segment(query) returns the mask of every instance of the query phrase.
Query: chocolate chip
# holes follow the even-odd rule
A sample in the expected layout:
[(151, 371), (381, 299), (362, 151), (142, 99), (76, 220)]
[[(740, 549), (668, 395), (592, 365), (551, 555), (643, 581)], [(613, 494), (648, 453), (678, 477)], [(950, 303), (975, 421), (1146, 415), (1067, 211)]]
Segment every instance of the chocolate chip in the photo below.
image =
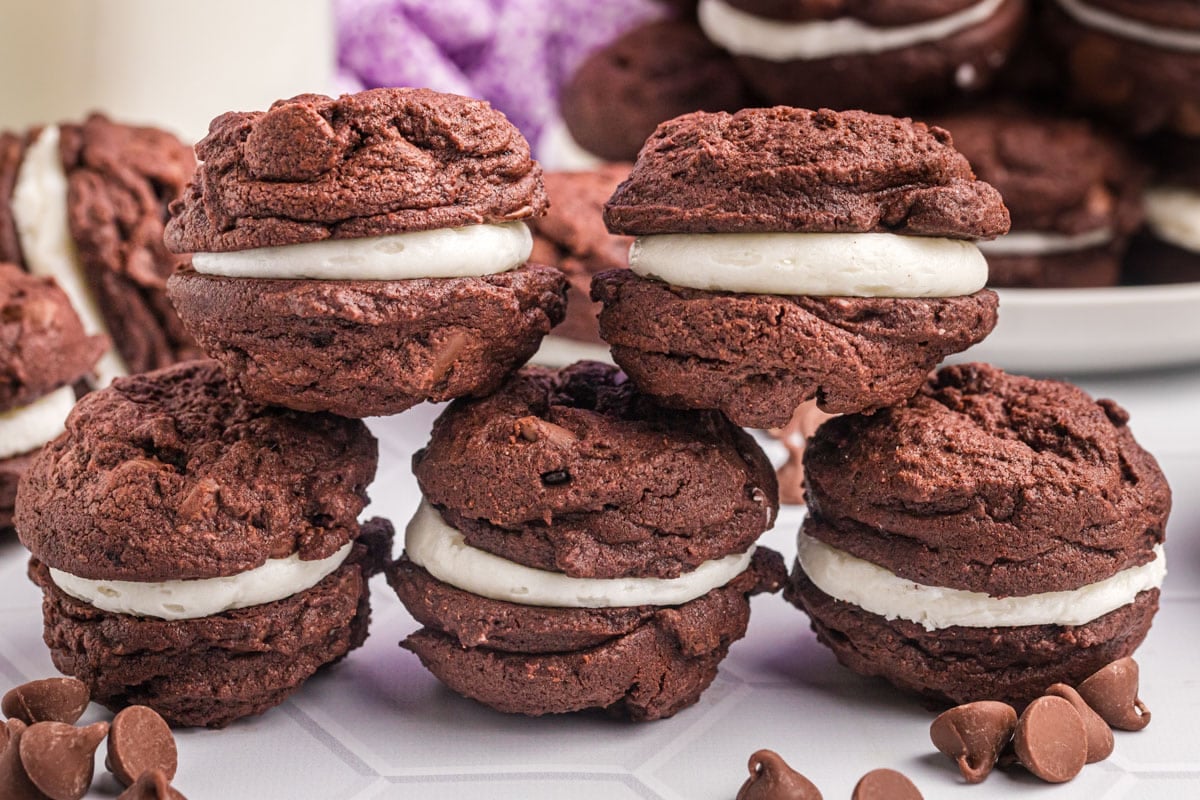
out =
[(312, 106), (301, 103), (287, 103), (273, 108), (254, 121), (244, 143), (244, 161), (253, 178), (270, 181), (311, 181), (330, 170), (339, 161), (340, 149), (336, 134), (325, 119)]
[(187, 800), (180, 792), (170, 785), (168, 777), (160, 770), (155, 769), (142, 773), (140, 777), (119, 796), (117, 800)]
[(980, 783), (990, 773), (1013, 735), (1017, 722), (1017, 714), (1009, 704), (995, 701), (978, 701), (953, 708), (938, 716), (930, 726), (930, 738), (938, 750), (956, 761), (961, 773), (968, 783)]
[(175, 741), (168, 725), (158, 713), (146, 706), (136, 705), (125, 708), (117, 714), (112, 723), (108, 739), (106, 767), (125, 787), (133, 784), (145, 771), (158, 770), (164, 773), (169, 782), (174, 777), (177, 767), (177, 751)]
[(923, 800), (923, 796), (909, 778), (898, 771), (887, 769), (876, 769), (863, 776), (855, 787), (852, 796), (852, 800)]
[(1099, 714), (1088, 705), (1077, 691), (1066, 684), (1059, 683), (1051, 686), (1046, 691), (1047, 695), (1061, 697), (1071, 703), (1083, 721), (1086, 734), (1087, 750), (1087, 763), (1095, 763), (1106, 759), (1114, 750), (1114, 737), (1110, 727)]
[(569, 430), (558, 425), (534, 416), (527, 416), (519, 419), (515, 422), (520, 439), (530, 442), (546, 441), (553, 446), (559, 448), (565, 448), (575, 444), (578, 440), (577, 436)]
[(10, 719), (5, 726), (8, 738), (8, 746), (0, 750), (0, 798), (7, 800), (45, 800), (45, 795), (39, 791), (30, 780), (21, 761), (19, 752), (21, 740), (26, 729), (24, 723), (18, 719)]
[(0, 709), (6, 717), (19, 719), (30, 725), (40, 722), (52, 721), (73, 724), (82, 716), (90, 700), (88, 686), (74, 678), (52, 678), (25, 683), (12, 689), (0, 699)]
[(100, 722), (81, 728), (58, 722), (41, 722), (27, 728), (22, 734), (19, 747), (21, 762), (30, 781), (46, 796), (54, 800), (80, 800), (88, 790), (92, 780), (94, 768), (94, 753), (108, 732), (108, 723)]
[(1138, 697), (1139, 671), (1137, 663), (1129, 656), (1113, 662), (1099, 670), (1080, 684), (1077, 688), (1084, 701), (1102, 717), (1110, 726), (1121, 730), (1136, 731), (1143, 729), (1150, 721), (1152, 715)]
[(1044, 696), (1032, 702), (1025, 710), (1018, 721), (1014, 737), (1014, 749), (1022, 765), (1036, 776), (1047, 782), (1058, 783), (1069, 781), (1081, 771), (1086, 762), (1087, 754), (1086, 732), (1082, 720), (1070, 702), (1060, 697)]
[(541, 474), (541, 480), (545, 485), (552, 486), (567, 484), (571, 479), (570, 473), (566, 470), (556, 470), (546, 472)]
[(735, 800), (822, 800), (822, 794), (807, 778), (794, 770), (775, 752), (763, 749), (756, 752), (750, 757), (748, 765), (750, 776), (741, 787)]

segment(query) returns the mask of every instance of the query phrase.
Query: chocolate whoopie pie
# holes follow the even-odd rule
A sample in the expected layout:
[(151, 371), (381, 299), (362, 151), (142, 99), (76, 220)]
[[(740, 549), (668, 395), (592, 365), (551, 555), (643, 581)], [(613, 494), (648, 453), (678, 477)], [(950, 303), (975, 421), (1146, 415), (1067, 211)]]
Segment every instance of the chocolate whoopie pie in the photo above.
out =
[(1027, 12), (1025, 0), (910, 0), (906, 2), (865, 2), (861, 0), (700, 0), (698, 22), (711, 40), (735, 56), (735, 63), (754, 90), (772, 102), (803, 107), (859, 108), (879, 113), (905, 113), (917, 105), (984, 88), (1005, 63), (1018, 40)]
[(876, 409), (902, 401), (917, 391), (930, 369), (944, 357), (982, 340), (995, 326), (997, 297), (984, 287), (988, 268), (974, 241), (1006, 233), (1010, 219), (996, 190), (977, 180), (945, 131), (908, 120), (857, 112), (814, 111), (779, 107), (717, 114), (693, 113), (662, 124), (645, 146), (631, 174), (605, 206), (610, 231), (639, 237), (630, 252), (630, 269), (599, 274), (593, 281), (592, 297), (604, 304), (599, 326), (615, 360), (641, 389), (671, 407), (720, 409), (736, 423), (754, 427), (783, 427), (801, 403), (814, 397), (824, 412), (843, 413)]
[(1123, 282), (1131, 284), (1155, 284), (1200, 281), (1200, 141), (1178, 137), (1159, 137), (1147, 144), (1146, 149), (1155, 168), (1155, 174), (1145, 194), (1145, 227), (1134, 240), (1127, 255), (1122, 276)]
[(597, 158), (617, 162), (634, 160), (641, 146), (660, 122), (693, 111), (732, 111), (755, 104), (730, 55), (710, 42), (692, 19), (662, 19), (637, 26), (586, 59), (562, 89), (558, 104), (567, 132), (576, 145)]
[(14, 264), (0, 263), (0, 534), (11, 528), (17, 484), (38, 449), (61, 433), (66, 419), (75, 401), (74, 384), (89, 376), (107, 345), (103, 337), (87, 335), (67, 297), (52, 279), (30, 276)]
[(951, 132), (955, 146), (968, 160), (979, 178), (998, 189), (1012, 218), (1011, 232), (979, 246), (988, 259), (989, 285), (1007, 287), (1080, 287), (1116, 285), (1121, 262), (1131, 236), (1142, 222), (1142, 191), (1146, 171), (1120, 142), (1099, 132), (1085, 120), (1034, 114), (1005, 106), (937, 118), (935, 123)]
[(615, 367), (584, 361), (556, 372), (528, 366), (490, 398), (455, 402), (436, 420), (429, 445), (414, 456), (414, 468), (425, 499), (407, 531), (405, 554), (388, 569), (389, 582), (422, 628), (403, 642), (443, 682), (457, 692), (504, 712), (537, 715), (598, 708), (639, 721), (666, 717), (695, 702), (714, 677), (731, 643), (745, 635), (751, 594), (776, 591), (787, 577), (779, 554), (753, 544), (773, 522), (777, 508), (775, 475), (752, 438), (714, 411), (669, 412), (635, 390)]
[(1189, 137), (1200, 137), (1200, 6), (1181, 0), (1050, 0), (1044, 19), (1045, 37), (1055, 45), (1067, 73), (1074, 98), (1084, 106), (1106, 114), (1113, 123), (1139, 137), (1158, 132), (1170, 132)]
[(384, 520), (357, 523), (376, 464), (376, 442), (362, 422), (326, 414), (306, 414), (258, 405), (234, 392), (218, 363), (203, 360), (121, 380), (82, 399), (67, 420), (67, 432), (46, 446), (31, 464), (17, 494), (16, 523), (20, 538), (32, 553), (29, 572), (44, 594), (45, 639), (56, 667), (86, 683), (93, 699), (114, 709), (131, 704), (149, 705), (174, 725), (220, 727), (278, 704), (321, 667), (339, 659), (365, 641), (369, 612), (367, 578), (379, 569), (389, 550), (390, 527)]
[(566, 316), (543, 342), (535, 360), (545, 365), (560, 366), (589, 358), (599, 360), (607, 357), (608, 347), (599, 336), (598, 317), (600, 306), (590, 300), (591, 276), (603, 271), (625, 268), (632, 237), (609, 234), (603, 220), (603, 206), (621, 181), (627, 177), (631, 168), (630, 164), (607, 164), (593, 170), (574, 172), (550, 172), (545, 175), (545, 185), (551, 205), (545, 216), (531, 220), (530, 225), (534, 238), (532, 261), (557, 267), (565, 274), (568, 282)]
[(64, 123), (33, 130), (26, 135), (5, 134), (0, 140), (0, 258), (22, 264), (32, 273), (55, 278), (72, 302), (88, 334), (108, 336), (114, 346), (99, 362), (92, 385), (104, 386), (117, 376), (149, 371), (196, 357), (199, 353), (166, 297), (166, 279), (188, 258), (168, 252), (162, 239), (168, 204), (181, 195), (196, 166), (191, 148), (166, 131), (117, 123), (95, 113), (79, 124)]
[(1074, 686), (1101, 667), (1133, 652), (1146, 635), (1157, 607), (1165, 565), (1162, 544), (1171, 501), (1170, 490), (1155, 460), (1132, 437), (1126, 412), (1111, 400), (1096, 401), (1069, 384), (1009, 375), (987, 364), (943, 367), (909, 402), (868, 415), (849, 415), (825, 422), (809, 442), (804, 462), (810, 511), (799, 535), (798, 558), (784, 597), (807, 613), (818, 636), (846, 666), (861, 674), (881, 676), (904, 690), (955, 703), (986, 699), (1025, 704), (1059, 681)]
[(554, 268), (525, 264), (532, 242), (523, 220), (542, 213), (547, 205), (540, 168), (518, 130), (484, 102), (422, 89), (376, 89), (335, 99), (309, 94), (278, 102), (268, 112), (228, 113), (213, 120), (208, 136), (196, 146), (202, 165), (184, 198), (172, 206), (165, 241), (176, 252), (194, 251), (193, 267), (173, 275), (168, 290), (186, 325), (204, 349), (224, 364), (234, 382), (252, 399), (304, 411), (327, 411), (353, 417), (397, 413), (422, 401), (488, 394), (535, 352), (543, 336), (563, 318), (565, 279)]

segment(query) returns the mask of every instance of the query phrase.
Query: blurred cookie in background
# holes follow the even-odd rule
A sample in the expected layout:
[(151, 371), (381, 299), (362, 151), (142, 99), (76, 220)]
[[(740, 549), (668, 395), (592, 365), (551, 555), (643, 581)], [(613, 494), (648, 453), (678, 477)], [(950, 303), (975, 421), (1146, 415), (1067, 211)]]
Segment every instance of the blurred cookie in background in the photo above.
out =
[(978, 245), (988, 259), (990, 287), (1079, 287), (1116, 285), (1122, 257), (1142, 217), (1141, 197), (1145, 171), (1129, 150), (1085, 120), (1030, 112), (1011, 105), (999, 105), (936, 118), (934, 122), (950, 131), (956, 148), (965, 155), (979, 178), (998, 189), (1013, 219), (1010, 233)]
[(1122, 281), (1131, 284), (1152, 284), (1200, 281), (1200, 141), (1174, 137), (1159, 137), (1146, 145), (1145, 152), (1156, 166), (1155, 175), (1145, 193), (1145, 226), (1130, 248), (1126, 261)]

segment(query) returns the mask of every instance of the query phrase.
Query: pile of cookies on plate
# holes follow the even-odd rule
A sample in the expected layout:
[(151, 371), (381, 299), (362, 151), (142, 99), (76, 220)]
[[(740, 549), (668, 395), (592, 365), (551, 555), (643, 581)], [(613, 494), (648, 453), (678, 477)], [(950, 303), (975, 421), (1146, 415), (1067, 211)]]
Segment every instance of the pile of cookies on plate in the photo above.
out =
[[(1013, 376), (981, 363), (930, 369), (990, 333), (998, 307), (977, 242), (1005, 234), (1010, 219), (997, 191), (977, 178), (943, 129), (889, 116), (787, 107), (685, 115), (660, 125), (603, 211), (610, 231), (634, 238), (627, 268), (600, 273), (589, 286), (617, 367), (585, 361), (556, 370), (522, 366), (564, 314), (569, 282), (559, 270), (527, 262), (535, 244), (526, 223), (548, 206), (541, 170), (520, 133), (486, 102), (419, 89), (378, 89), (336, 99), (306, 94), (259, 112), (222, 114), (196, 148), (201, 166), (169, 211), (165, 247), (192, 260), (168, 279), (167, 291), (191, 337), (213, 358), (128, 377), (85, 396), (29, 466), (17, 493), (15, 523), (44, 599), (45, 637), (55, 664), (105, 705), (147, 704), (173, 724), (219, 727), (277, 705), (317, 670), (350, 654), (368, 635), (368, 580), (381, 570), (421, 628), (403, 643), (448, 687), (502, 711), (534, 715), (596, 708), (643, 721), (669, 716), (697, 701), (749, 621), (749, 596), (783, 590), (847, 667), (940, 701), (1003, 700), (1024, 705), (1057, 681), (1073, 684), (1138, 647), (1157, 607), (1170, 493), (1155, 460), (1135, 443), (1122, 408), (1065, 384)], [(451, 399), (412, 464), (423, 495), (397, 560), (387, 520), (359, 521), (376, 468), (378, 445), (361, 418)], [(807, 458), (809, 507), (790, 579), (779, 554), (755, 545), (779, 509), (775, 472), (744, 426), (780, 426), (811, 399), (836, 417), (815, 432)]]

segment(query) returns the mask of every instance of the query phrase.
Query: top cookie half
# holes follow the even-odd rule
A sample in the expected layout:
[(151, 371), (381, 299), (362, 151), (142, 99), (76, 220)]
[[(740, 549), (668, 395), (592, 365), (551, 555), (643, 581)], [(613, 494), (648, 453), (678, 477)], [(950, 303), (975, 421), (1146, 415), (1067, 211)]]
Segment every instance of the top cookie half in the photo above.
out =
[(165, 237), (168, 247), (177, 252), (221, 252), (519, 220), (541, 213), (547, 205), (539, 166), (530, 156), (528, 143), (503, 115), (484, 102), (424, 89), (376, 89), (335, 99), (319, 95), (303, 95), (275, 103), (268, 112), (230, 112), (214, 119), (208, 135), (196, 145), (202, 163), (188, 193), (173, 205)]
[(1007, 231), (1010, 218), (997, 191), (976, 179), (966, 159), (954, 149), (949, 132), (910, 120), (854, 111), (808, 110), (781, 106), (728, 113), (692, 113), (661, 124), (641, 150), (634, 170), (606, 205), (605, 218), (611, 232), (625, 234), (791, 232), (830, 233), (887, 233), (965, 239), (990, 239)]

